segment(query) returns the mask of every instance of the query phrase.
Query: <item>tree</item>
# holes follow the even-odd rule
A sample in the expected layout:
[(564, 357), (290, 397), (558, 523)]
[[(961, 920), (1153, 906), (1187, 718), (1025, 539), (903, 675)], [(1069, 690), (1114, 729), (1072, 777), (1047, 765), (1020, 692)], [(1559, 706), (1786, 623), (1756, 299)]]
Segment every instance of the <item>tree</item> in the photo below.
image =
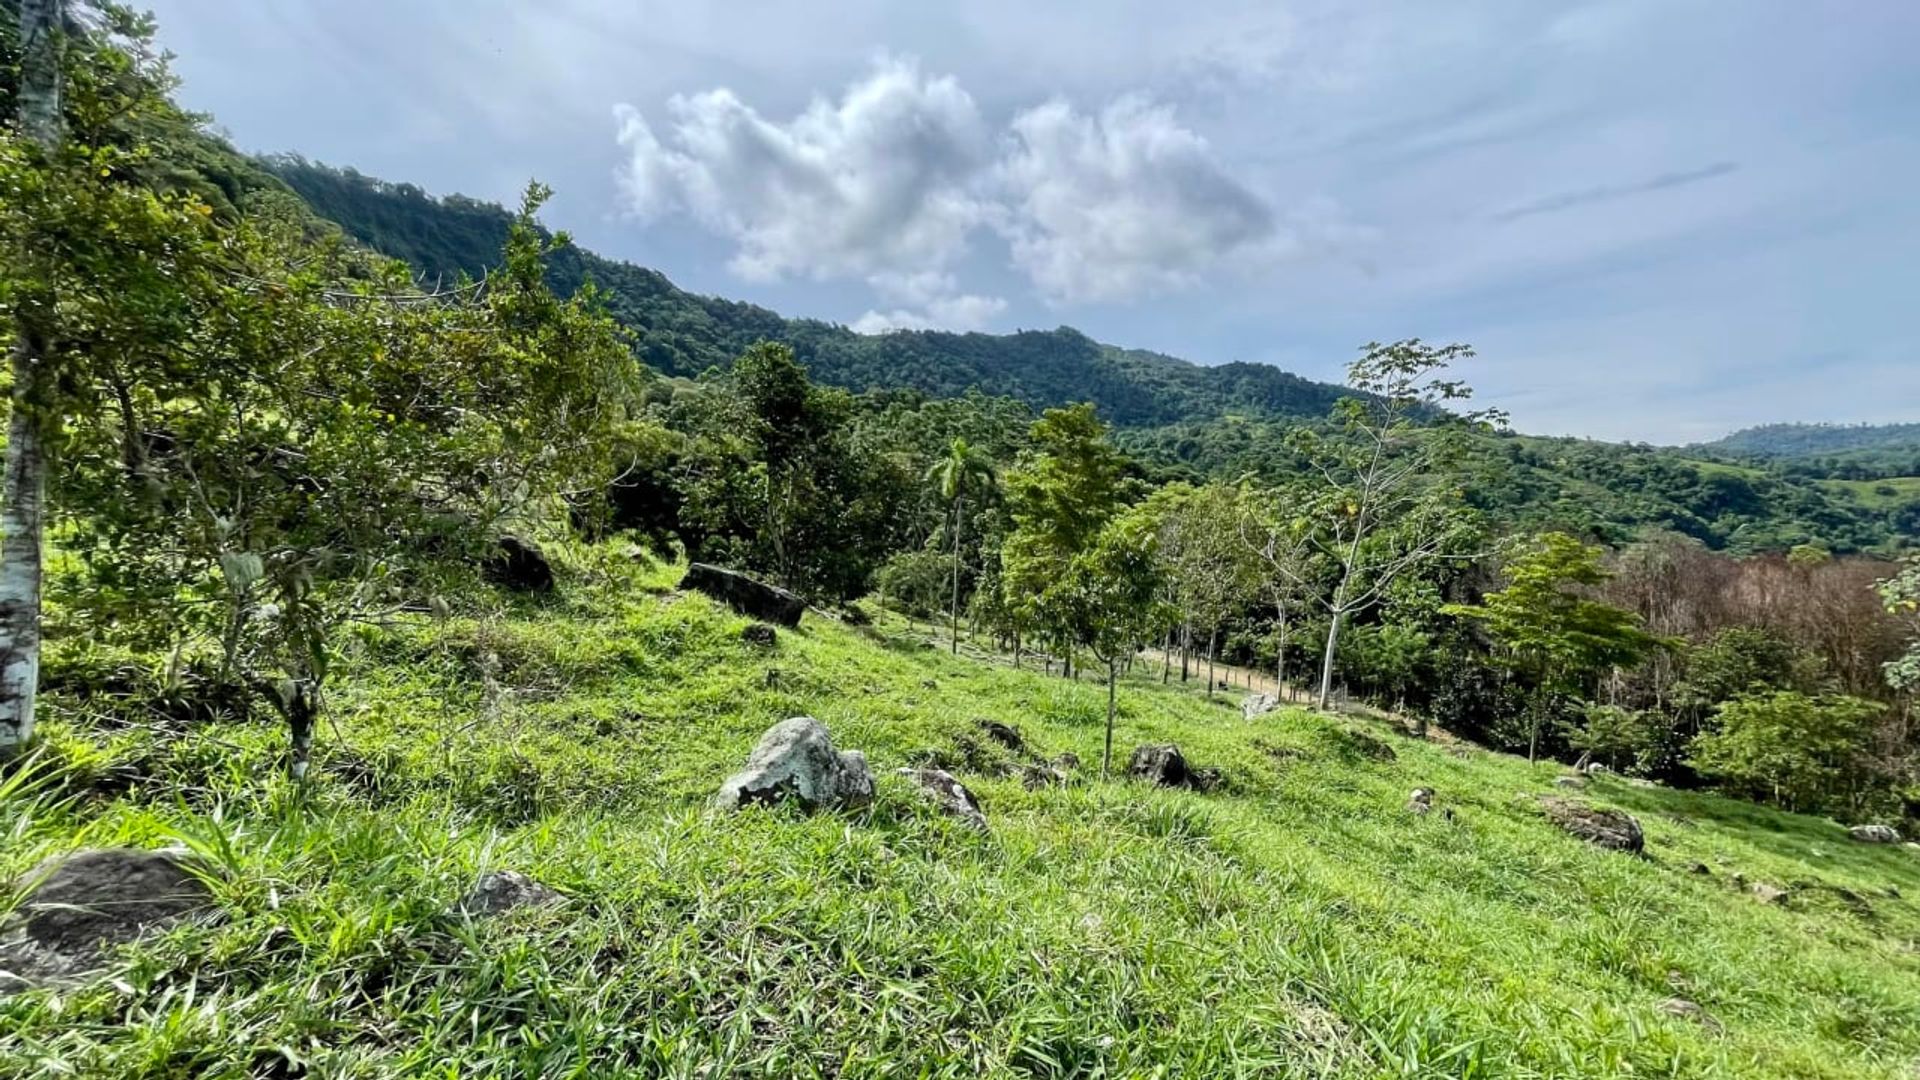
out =
[(960, 584), (962, 511), (967, 495), (974, 490), (989, 491), (996, 478), (992, 460), (970, 446), (964, 438), (956, 437), (949, 446), (947, 454), (928, 469), (928, 479), (936, 485), (941, 498), (949, 504), (949, 518), (951, 531), (952, 567), (949, 617), (952, 654), (957, 655)]
[(1910, 693), (1920, 690), (1920, 555), (1910, 556), (1905, 569), (1879, 583), (1878, 590), (1889, 612), (1908, 621), (1911, 642), (1904, 655), (1886, 664), (1884, 670), (1887, 683), (1897, 690)]
[(1290, 623), (1294, 607), (1312, 593), (1314, 548), (1311, 527), (1305, 519), (1290, 512), (1293, 496), (1285, 488), (1255, 489), (1243, 482), (1238, 500), (1240, 540), (1261, 570), (1261, 585), (1275, 614), (1275, 687), (1286, 689), (1286, 657)]
[(1071, 558), (1065, 580), (1060, 583), (1056, 602), (1073, 642), (1088, 649), (1106, 669), (1107, 701), (1102, 777), (1110, 776), (1117, 701), (1117, 678), (1120, 659), (1132, 653), (1159, 622), (1160, 564), (1156, 554), (1156, 516), (1136, 509), (1113, 517), (1082, 551)]
[(1196, 488), (1186, 484), (1172, 484), (1151, 493), (1142, 510), (1155, 521), (1163, 580), (1186, 633), (1197, 625), (1207, 630), (1208, 696), (1214, 692), (1214, 664), (1224, 623), (1238, 612), (1256, 580), (1251, 553), (1240, 540), (1239, 488), (1214, 482)]
[(1448, 478), (1458, 467), (1466, 430), (1505, 422), (1503, 414), (1488, 409), (1450, 418), (1442, 408), (1472, 396), (1465, 383), (1438, 377), (1452, 362), (1474, 355), (1467, 345), (1433, 346), (1411, 339), (1391, 344), (1371, 343), (1349, 369), (1348, 384), (1361, 395), (1342, 399), (1334, 408), (1335, 434), (1328, 438), (1300, 428), (1291, 441), (1320, 484), (1306, 503), (1314, 549), (1334, 566), (1331, 591), (1317, 596), (1330, 621), (1321, 667), (1318, 706), (1329, 708), (1340, 633), (1347, 619), (1378, 604), (1399, 577), (1448, 555), (1466, 536), (1471, 525)]
[[(16, 752), (32, 739), (39, 663), (44, 491), (49, 445), (57, 435), (60, 420), (54, 397), (56, 380), (52, 317), (56, 295), (51, 291), (13, 306), (14, 342), (11, 351), (12, 395), (3, 492), (0, 496), (0, 760)], [(3, 118), (44, 162), (54, 158), (60, 150), (64, 47), (64, 0), (21, 0), (16, 9), (21, 73), (11, 115)]]
[(1020, 614), (1068, 652), (1066, 672), (1071, 673), (1071, 650), (1076, 643), (1076, 607), (1081, 601), (1074, 589), (1074, 561), (1088, 550), (1122, 504), (1124, 460), (1107, 439), (1105, 426), (1095, 417), (1091, 404), (1047, 410), (1032, 428), (1034, 448), (1006, 478), (1013, 524), (1002, 553), (1003, 587)]
[(1739, 698), (1718, 710), (1716, 727), (1693, 740), (1691, 762), (1698, 771), (1743, 795), (1769, 801), (1791, 810), (1819, 810), (1844, 802), (1857, 809), (1878, 778), (1864, 754), (1874, 723), (1887, 711), (1880, 703), (1838, 695), (1811, 697), (1794, 690)]
[[(114, 421), (75, 431), (58, 492), (73, 521), (73, 551), (93, 572), (100, 603), (119, 605), (182, 636), (212, 632), (221, 642), (223, 670), (265, 691), (292, 730), (292, 775), (304, 776), (340, 629), (427, 602), (454, 578), (466, 578), (502, 528), (557, 515), (562, 494), (609, 477), (613, 428), (624, 417), (636, 371), (626, 345), (588, 288), (563, 301), (546, 288), (544, 261), (565, 236), (544, 242), (533, 221), (546, 189), (531, 185), (497, 273), (442, 295), (420, 295), (403, 265), (369, 257), (337, 240), (310, 242), (301, 221), (260, 206), (217, 236), (217, 271), (193, 278), (194, 300), (172, 353), (179, 372), (127, 385)], [(127, 566), (141, 566), (162, 587), (133, 597), (111, 585)], [(135, 470), (124, 467), (114, 448), (150, 446)], [(195, 623), (195, 611), (220, 612), (215, 626)]]
[(1507, 585), (1477, 605), (1447, 605), (1443, 612), (1479, 621), (1505, 650), (1514, 666), (1531, 679), (1536, 691), (1529, 726), (1529, 762), (1536, 759), (1543, 717), (1550, 707), (1580, 695), (1588, 678), (1606, 667), (1635, 663), (1660, 642), (1640, 628), (1636, 614), (1583, 596), (1576, 589), (1595, 587), (1607, 578), (1600, 561), (1603, 550), (1561, 533), (1547, 533), (1519, 542), (1509, 552), (1506, 568)]

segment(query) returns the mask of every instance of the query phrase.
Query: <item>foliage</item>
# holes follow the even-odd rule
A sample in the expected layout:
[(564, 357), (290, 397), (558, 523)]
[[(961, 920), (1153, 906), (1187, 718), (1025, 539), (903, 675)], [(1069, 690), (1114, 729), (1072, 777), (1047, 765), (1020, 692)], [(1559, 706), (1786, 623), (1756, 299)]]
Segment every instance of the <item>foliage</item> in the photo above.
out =
[(1657, 645), (1657, 640), (1642, 630), (1634, 613), (1580, 595), (1577, 588), (1597, 585), (1607, 577), (1600, 563), (1602, 550), (1561, 533), (1548, 533), (1521, 541), (1510, 549), (1505, 566), (1506, 585), (1477, 604), (1447, 606), (1445, 612), (1479, 622), (1506, 653), (1515, 667), (1534, 682), (1540, 699), (1529, 737), (1529, 757), (1534, 755), (1546, 711), (1570, 698), (1582, 697), (1591, 679), (1608, 668), (1633, 664)]
[(1920, 556), (1910, 557), (1905, 569), (1879, 584), (1879, 591), (1890, 612), (1897, 617), (1904, 616), (1912, 633), (1911, 642), (1904, 656), (1886, 663), (1885, 672), (1888, 684), (1896, 689), (1909, 692), (1920, 690)]
[(1858, 813), (1877, 789), (1875, 766), (1863, 752), (1873, 725), (1886, 711), (1880, 703), (1837, 695), (1809, 696), (1793, 690), (1741, 698), (1719, 708), (1715, 729), (1697, 736), (1692, 745), (1692, 763), (1698, 771), (1745, 795), (1796, 810), (1837, 810)]

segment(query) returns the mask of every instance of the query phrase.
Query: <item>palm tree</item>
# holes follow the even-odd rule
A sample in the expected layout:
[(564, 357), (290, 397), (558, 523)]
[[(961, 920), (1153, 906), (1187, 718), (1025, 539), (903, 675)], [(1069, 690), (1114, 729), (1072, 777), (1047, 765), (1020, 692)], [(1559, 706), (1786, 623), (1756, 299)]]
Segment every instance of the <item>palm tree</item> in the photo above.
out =
[(956, 437), (951, 443), (947, 455), (932, 465), (927, 472), (927, 480), (937, 485), (940, 497), (949, 504), (952, 539), (952, 577), (950, 607), (951, 651), (957, 655), (957, 629), (961, 547), (962, 510), (967, 496), (972, 491), (990, 492), (995, 482), (995, 471), (991, 460), (980, 451), (970, 446), (964, 438)]

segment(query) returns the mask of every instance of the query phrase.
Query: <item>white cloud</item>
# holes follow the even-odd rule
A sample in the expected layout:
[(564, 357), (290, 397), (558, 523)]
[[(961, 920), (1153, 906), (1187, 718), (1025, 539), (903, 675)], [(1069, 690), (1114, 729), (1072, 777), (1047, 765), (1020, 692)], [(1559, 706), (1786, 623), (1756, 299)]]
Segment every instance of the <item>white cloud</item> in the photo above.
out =
[(1261, 198), (1230, 176), (1212, 158), (1205, 140), (1176, 121), (1171, 109), (1131, 95), (1111, 103), (1097, 116), (1081, 115), (1065, 102), (1055, 101), (1024, 112), (1013, 121), (1014, 148), (999, 168), (1016, 210), (1008, 229), (1015, 262), (1051, 299), (1106, 301), (1188, 287), (1229, 255), (1262, 247), (1275, 233), (1274, 215)]
[[(855, 325), (868, 332), (905, 327), (979, 328), (1005, 310), (1006, 300), (962, 291), (950, 272), (980, 232), (1004, 237), (1014, 266), (1052, 303), (1105, 302), (1191, 287), (1230, 261), (1254, 261), (1303, 247), (1291, 225), (1283, 233), (1268, 203), (1215, 162), (1205, 138), (1179, 123), (1170, 107), (1130, 94), (1089, 115), (1058, 99), (1018, 113), (996, 142), (970, 95), (951, 77), (928, 77), (913, 61), (884, 60), (834, 102), (819, 98), (789, 122), (772, 121), (725, 88), (669, 99), (670, 126), (659, 135), (631, 105), (615, 109), (625, 159), (620, 177), (628, 208), (647, 221), (680, 213), (734, 243), (730, 269), (751, 281), (796, 277), (863, 280), (894, 307), (868, 311)], [(1338, 221), (1322, 204), (1309, 206), (1312, 221)]]
[(912, 62), (888, 60), (834, 102), (819, 99), (785, 124), (767, 119), (726, 89), (672, 97), (667, 106), (672, 121), (663, 141), (636, 108), (616, 106), (620, 142), (629, 156), (620, 178), (631, 209), (646, 219), (680, 211), (736, 242), (731, 268), (752, 281), (804, 276), (822, 279), (944, 267), (965, 248), (967, 234), (989, 214), (991, 207), (971, 192), (973, 181), (992, 158), (992, 139), (971, 97), (950, 77), (928, 78)]

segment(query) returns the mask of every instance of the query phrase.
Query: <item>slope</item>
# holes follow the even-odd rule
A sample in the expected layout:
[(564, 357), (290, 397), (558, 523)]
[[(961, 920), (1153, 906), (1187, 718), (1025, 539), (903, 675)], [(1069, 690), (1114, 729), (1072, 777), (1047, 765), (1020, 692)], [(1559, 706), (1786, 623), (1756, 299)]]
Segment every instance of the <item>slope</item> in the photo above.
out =
[[(678, 566), (635, 566), (619, 547), (558, 546), (564, 582), (556, 599), (366, 630), (350, 653), (304, 804), (276, 778), (281, 733), (263, 723), (143, 724), (74, 692), (89, 672), (119, 669), (78, 646), (50, 657), (53, 767), (33, 791), (0, 801), (0, 879), (75, 844), (188, 842), (221, 871), (219, 916), (134, 947), (88, 988), (0, 999), (0, 1074), (272, 1076), (1554, 1076), (1906, 1077), (1920, 1058), (1920, 860), (1911, 849), (1850, 844), (1836, 825), (1709, 797), (1602, 780), (1580, 797), (1632, 810), (1646, 826), (1650, 858), (1600, 851), (1551, 828), (1538, 810), (1554, 772), (1464, 746), (1411, 741), (1379, 726), (1288, 711), (1244, 721), (1232, 704), (1136, 672), (1122, 689), (1119, 746), (1170, 741), (1228, 773), (1225, 790), (1207, 795), (1112, 781), (1030, 791), (1000, 772), (1012, 757), (980, 733), (981, 716), (1015, 725), (1036, 753), (1099, 760), (1102, 690), (931, 646), (894, 619), (858, 628), (813, 615), (766, 652), (741, 641), (743, 620), (675, 587)], [(769, 723), (799, 713), (826, 720), (841, 745), (866, 750), (882, 782), (875, 807), (857, 813), (708, 815), (702, 805)], [(444, 913), (480, 869), (520, 869), (568, 893), (566, 904), (473, 924)], [(947, 764), (982, 796), (993, 832), (977, 835), (925, 809), (891, 770), (925, 761)], [(1413, 786), (1437, 788), (1436, 813), (1418, 818), (1403, 808)], [(1762, 903), (1745, 882), (1788, 887), (1784, 903)], [(1699, 1004), (1707, 1019), (1669, 1014), (1675, 996)]]

